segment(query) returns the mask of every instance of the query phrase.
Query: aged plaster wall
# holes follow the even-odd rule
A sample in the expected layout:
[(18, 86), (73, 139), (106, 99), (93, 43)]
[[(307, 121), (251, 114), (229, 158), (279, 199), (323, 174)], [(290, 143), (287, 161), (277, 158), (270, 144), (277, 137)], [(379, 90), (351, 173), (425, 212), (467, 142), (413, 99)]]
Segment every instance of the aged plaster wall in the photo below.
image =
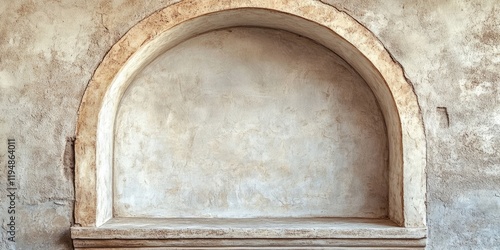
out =
[(253, 28), (233, 28), (208, 33), (193, 38), (166, 52), (141, 72), (128, 89), (121, 102), (116, 123), (114, 179), (114, 216), (121, 217), (229, 217), (235, 218), (260, 217), (387, 217), (388, 197), (387, 168), (387, 136), (382, 115), (374, 96), (366, 83), (345, 61), (326, 48), (308, 39), (283, 31)]
[[(351, 15), (375, 34), (402, 65), (418, 96), (423, 114), (428, 143), (428, 185), (427, 206), (429, 234), (428, 249), (469, 248), (494, 248), (500, 245), (500, 154), (500, 102), (499, 80), (500, 56), (500, 4), (497, 0), (481, 1), (406, 1), (388, 0), (362, 1), (323, 0)], [(0, 1), (0, 107), (2, 111), (0, 117), (1, 141), (10, 136), (18, 141), (18, 202), (16, 211), (18, 228), (16, 245), (18, 249), (70, 249), (69, 228), (72, 221), (73, 194), (71, 168), (64, 159), (67, 137), (73, 136), (79, 102), (92, 73), (109, 48), (132, 26), (146, 16), (173, 1), (38, 1), (24, 1)], [(3, 187), (0, 191), (2, 230), (0, 249), (13, 249), (13, 245), (6, 243), (6, 192)], [(0, 158), (2, 169), (5, 165), (6, 144), (0, 143)], [(6, 171), (0, 172), (0, 186), (5, 187)]]
[(500, 1), (453, 1), (393, 1), (351, 1), (347, 4), (342, 1), (332, 1), (328, 2), (339, 7), (349, 13), (377, 35), (394, 57), (404, 67), (406, 75), (413, 83), (423, 113), (427, 139), (427, 178), (428, 182), (427, 207), (429, 235), (429, 248), (436, 249), (465, 248), (498, 248), (500, 242), (500, 133)]

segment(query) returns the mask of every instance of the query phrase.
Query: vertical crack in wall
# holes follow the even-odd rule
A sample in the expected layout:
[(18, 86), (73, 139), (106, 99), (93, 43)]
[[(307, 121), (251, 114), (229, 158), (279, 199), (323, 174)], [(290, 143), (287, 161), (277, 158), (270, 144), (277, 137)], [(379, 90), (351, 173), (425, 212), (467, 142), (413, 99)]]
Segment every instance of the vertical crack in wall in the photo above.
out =
[[(71, 182), (73, 186), (73, 195), (76, 195), (74, 194), (75, 186), (75, 151), (74, 147), (75, 143), (75, 136), (69, 136), (71, 137), (66, 137), (66, 142), (65, 149), (63, 155), (63, 173), (66, 179), (71, 181)], [(74, 217), (74, 213), (73, 216), (71, 224), (74, 225), (75, 218)], [(74, 206), (75, 202), (75, 197), (73, 197), (72, 201)]]
[(74, 147), (75, 137), (66, 137), (66, 143), (64, 152), (63, 157), (63, 171), (64, 175), (67, 179), (73, 181), (74, 183), (74, 178), (75, 158)]

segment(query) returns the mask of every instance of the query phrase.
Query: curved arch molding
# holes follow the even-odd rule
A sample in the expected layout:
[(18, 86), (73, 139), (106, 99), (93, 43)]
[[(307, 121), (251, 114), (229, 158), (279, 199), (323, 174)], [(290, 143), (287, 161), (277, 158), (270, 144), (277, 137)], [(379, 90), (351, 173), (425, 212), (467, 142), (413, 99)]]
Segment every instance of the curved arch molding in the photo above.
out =
[[(393, 60), (379, 40), (368, 30), (347, 14), (317, 0), (292, 1), (284, 0), (264, 0), (190, 1), (186, 0), (169, 6), (153, 14), (136, 25), (113, 46), (95, 72), (85, 92), (79, 112), (75, 147), (76, 161), (76, 191), (75, 222), (80, 226), (72, 228), (72, 236), (75, 240), (75, 247), (89, 239), (105, 238), (102, 231), (114, 220), (112, 210), (112, 171), (114, 122), (121, 98), (134, 76), (159, 55), (176, 45), (196, 35), (218, 29), (240, 26), (249, 26), (281, 29), (307, 37), (325, 46), (343, 58), (361, 75), (372, 90), (379, 103), (386, 123), (389, 145), (389, 225), (387, 229), (367, 229), (371, 238), (406, 238), (419, 241), (418, 245), (425, 244), (426, 227), (425, 190), (426, 143), (422, 119), (416, 96), (411, 85), (405, 78), (401, 66)], [(333, 225), (329, 236), (338, 238), (341, 234), (334, 236), (337, 229)], [(308, 234), (307, 238), (320, 238), (326, 235)], [(261, 233), (247, 234), (247, 238), (257, 238)], [(127, 229), (127, 223), (122, 222), (122, 230)], [(276, 239), (284, 236), (269, 234)], [(225, 235), (230, 238), (235, 236)]]

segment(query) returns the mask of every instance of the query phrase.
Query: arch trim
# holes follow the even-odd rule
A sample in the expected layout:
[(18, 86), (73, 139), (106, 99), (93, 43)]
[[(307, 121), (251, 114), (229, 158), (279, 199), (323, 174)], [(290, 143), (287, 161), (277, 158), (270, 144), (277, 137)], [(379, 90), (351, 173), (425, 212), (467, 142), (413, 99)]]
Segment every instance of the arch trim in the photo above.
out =
[(208, 1), (183, 1), (169, 6), (153, 14), (136, 25), (113, 46), (95, 72), (85, 92), (79, 111), (75, 147), (76, 161), (75, 186), (76, 190), (75, 221), (83, 227), (99, 227), (113, 218), (112, 209), (112, 171), (114, 116), (122, 96), (128, 85), (137, 73), (156, 57), (173, 46), (198, 34), (217, 29), (240, 26), (254, 26), (286, 30), (301, 35), (306, 36), (332, 50), (353, 66), (369, 85), (380, 105), (387, 126), (389, 139), (389, 218), (403, 228), (426, 228), (425, 189), (426, 143), (422, 118), (417, 99), (411, 85), (406, 79), (400, 65), (392, 59), (389, 53), (375, 36), (351, 17), (331, 6), (315, 0), (299, 1), (277, 0), (230, 0), (222, 1), (210, 0)]

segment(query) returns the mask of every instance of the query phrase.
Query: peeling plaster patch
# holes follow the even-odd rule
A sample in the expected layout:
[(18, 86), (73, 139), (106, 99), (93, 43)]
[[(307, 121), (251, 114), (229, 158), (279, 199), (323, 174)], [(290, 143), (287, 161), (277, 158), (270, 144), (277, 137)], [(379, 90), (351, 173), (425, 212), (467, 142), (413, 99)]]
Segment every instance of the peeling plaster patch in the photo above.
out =
[(63, 173), (66, 178), (71, 181), (73, 181), (74, 176), (75, 158), (74, 145), (75, 137), (66, 137), (66, 144), (65, 149), (63, 155)]
[(439, 124), (441, 128), (448, 128), (450, 124), (449, 115), (446, 107), (437, 107), (437, 111), (439, 116)]

